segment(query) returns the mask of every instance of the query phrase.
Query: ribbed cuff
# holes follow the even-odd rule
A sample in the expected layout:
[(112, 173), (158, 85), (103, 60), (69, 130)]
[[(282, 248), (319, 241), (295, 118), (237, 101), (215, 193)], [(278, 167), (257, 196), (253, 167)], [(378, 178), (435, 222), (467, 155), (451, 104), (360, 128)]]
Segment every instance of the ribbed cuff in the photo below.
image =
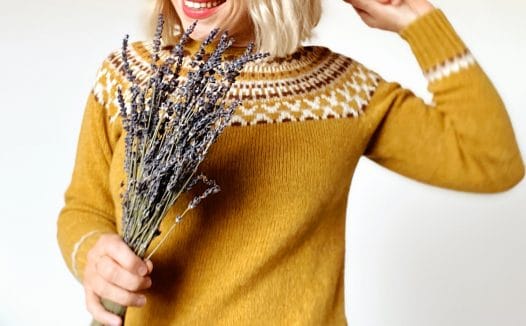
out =
[(87, 254), (97, 241), (102, 234), (106, 233), (117, 234), (116, 227), (109, 219), (109, 217), (102, 217), (100, 214), (86, 211), (87, 210), (76, 207), (65, 206), (61, 211), (57, 223), (57, 240), (62, 254), (67, 266), (77, 280), (82, 283), (84, 269), (87, 262)]
[(440, 8), (436, 8), (419, 17), (399, 32), (399, 35), (408, 42), (419, 64), (425, 72), (447, 61), (465, 54), (467, 50), (466, 46), (446, 17)]
[(110, 233), (112, 232), (97, 231), (93, 231), (85, 235), (85, 239), (80, 239), (75, 245), (72, 253), (71, 268), (75, 277), (81, 284), (84, 276), (84, 270), (87, 263), (87, 254), (91, 249), (97, 242), (101, 235), (105, 233)]

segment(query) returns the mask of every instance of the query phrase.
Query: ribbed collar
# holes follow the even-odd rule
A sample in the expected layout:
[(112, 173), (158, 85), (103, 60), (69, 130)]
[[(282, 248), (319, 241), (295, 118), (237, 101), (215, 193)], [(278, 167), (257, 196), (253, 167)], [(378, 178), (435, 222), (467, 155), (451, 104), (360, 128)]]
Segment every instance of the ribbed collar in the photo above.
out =
[[(255, 62), (250, 62), (244, 67), (244, 72), (269, 74), (273, 75), (295, 71), (299, 73), (314, 69), (325, 61), (329, 59), (331, 52), (329, 49), (319, 46), (300, 46), (297, 50), (290, 54), (283, 57), (271, 57)], [(132, 46), (136, 51), (144, 60), (148, 60), (153, 50), (153, 41), (141, 41), (135, 42)], [(184, 60), (183, 65), (188, 64), (192, 55), (196, 53), (201, 45), (200, 41), (191, 39), (184, 45)], [(225, 57), (238, 56), (242, 54), (246, 51), (246, 47), (230, 47), (225, 52)], [(166, 60), (171, 54), (174, 45), (161, 46), (160, 57), (161, 61)], [(211, 43), (206, 49), (208, 53), (215, 48), (216, 43)]]
[[(201, 45), (201, 41), (195, 40), (191, 38), (186, 42), (184, 47), (186, 51), (190, 54), (195, 54), (199, 49)], [(247, 46), (232, 46), (225, 50), (225, 56), (238, 56), (242, 54), (247, 50)], [(218, 45), (220, 37), (218, 35), (215, 40), (205, 48), (207, 52), (211, 52)]]

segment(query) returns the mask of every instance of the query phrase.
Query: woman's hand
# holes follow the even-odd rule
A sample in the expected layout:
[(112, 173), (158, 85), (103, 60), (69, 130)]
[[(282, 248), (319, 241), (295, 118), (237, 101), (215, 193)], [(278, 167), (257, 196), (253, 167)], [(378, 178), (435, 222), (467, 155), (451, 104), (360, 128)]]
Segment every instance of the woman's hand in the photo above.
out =
[(83, 284), (85, 291), (85, 299), (87, 308), (95, 320), (105, 324), (116, 325), (120, 325), (122, 321), (120, 317), (107, 311), (99, 301), (102, 297), (124, 306), (144, 306), (146, 298), (141, 294), (135, 292), (149, 288), (151, 285), (151, 279), (148, 275), (153, 270), (153, 263), (149, 260), (145, 262), (139, 257), (129, 248), (118, 234), (103, 234), (87, 254), (87, 263), (84, 271)]
[(418, 17), (434, 9), (434, 7), (428, 0), (343, 0), (352, 5), (364, 22), (371, 27), (398, 33)]

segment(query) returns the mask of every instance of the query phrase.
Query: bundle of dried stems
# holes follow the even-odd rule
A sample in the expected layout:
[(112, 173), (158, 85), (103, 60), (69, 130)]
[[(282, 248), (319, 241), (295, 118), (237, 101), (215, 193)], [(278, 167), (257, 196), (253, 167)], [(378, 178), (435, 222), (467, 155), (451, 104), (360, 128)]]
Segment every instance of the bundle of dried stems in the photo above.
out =
[[(181, 73), (184, 47), (196, 25), (197, 21), (188, 27), (170, 53), (169, 59), (158, 65), (164, 17), (160, 13), (153, 42), (154, 48), (151, 60), (152, 73), (143, 87), (130, 68), (127, 55), (128, 35), (122, 41), (122, 60), (127, 79), (130, 83), (128, 102), (120, 87), (117, 94), (125, 137), (125, 170), (126, 174), (125, 191), (122, 195), (122, 236), (124, 241), (139, 257), (144, 258), (145, 253), (152, 240), (160, 234), (159, 227), (168, 210), (178, 199), (182, 193), (188, 191), (200, 181), (208, 187), (205, 191), (191, 200), (185, 210), (177, 215), (173, 225), (146, 259), (149, 259), (187, 212), (195, 207), (207, 196), (220, 191), (219, 185), (196, 170), (204, 159), (209, 149), (227, 125), (236, 107), (241, 103), (237, 99), (226, 105), (227, 93), (246, 63), (265, 58), (269, 53), (254, 53), (254, 44), (250, 43), (243, 54), (231, 60), (224, 60), (223, 55), (235, 40), (224, 31), (209, 54), (206, 50), (219, 33), (219, 29), (213, 29), (190, 60), (191, 69), (184, 77)], [(127, 308), (103, 298), (102, 302), (106, 309), (121, 316), (123, 320)], [(91, 325), (101, 325), (95, 321)]]

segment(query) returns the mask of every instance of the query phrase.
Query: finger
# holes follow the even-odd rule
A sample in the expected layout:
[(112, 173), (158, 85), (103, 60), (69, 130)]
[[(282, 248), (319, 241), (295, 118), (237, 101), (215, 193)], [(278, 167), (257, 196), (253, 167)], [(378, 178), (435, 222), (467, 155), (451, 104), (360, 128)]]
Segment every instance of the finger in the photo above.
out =
[(362, 5), (361, 1), (357, 0), (343, 0), (343, 1), (348, 3), (349, 4), (354, 7), (354, 9), (358, 8), (362, 10), (363, 10), (363, 3)]
[(403, 1), (404, 0), (375, 0), (378, 2), (385, 5), (392, 5), (396, 6), (400, 5)]
[(354, 8), (357, 13), (360, 17), (366, 24), (367, 25), (371, 27), (376, 27), (377, 22), (374, 17), (367, 12), (358, 8)]
[(146, 263), (148, 267), (148, 273), (150, 274), (152, 272), (153, 268), (153, 263), (149, 258), (146, 262)]
[[(403, 0), (376, 0), (374, 1), (378, 3), (376, 4), (380, 4), (383, 6), (395, 6), (395, 7), (400, 5), (405, 1)], [(372, 8), (378, 8), (378, 6), (374, 7)]]
[(148, 269), (144, 261), (133, 252), (122, 240), (119, 235), (115, 235), (119, 239), (112, 239), (103, 245), (104, 248), (103, 253), (109, 256), (114, 259), (117, 263), (130, 272), (138, 275), (143, 276), (147, 274)]
[(114, 314), (109, 312), (104, 308), (100, 302), (100, 298), (94, 292), (87, 288), (85, 288), (85, 298), (87, 310), (88, 310), (95, 320), (105, 325), (121, 325), (122, 322), (120, 317)]
[(385, 4), (377, 2), (379, 1), (371, 0), (349, 0), (347, 1), (353, 5), (353, 7), (354, 7), (366, 12), (371, 16), (375, 16), (379, 15), (382, 11), (382, 9), (387, 5)]
[(99, 275), (97, 273), (94, 277), (92, 290), (99, 296), (107, 299), (124, 306), (135, 306), (142, 307), (146, 302), (146, 298), (144, 295), (128, 291), (113, 284), (108, 282)]
[(113, 259), (104, 254), (96, 264), (96, 269), (99, 274), (105, 279), (109, 282), (120, 287), (130, 291), (137, 291), (146, 289), (151, 286), (151, 278), (147, 276), (143, 277), (133, 274), (128, 271), (124, 269), (116, 262)]

